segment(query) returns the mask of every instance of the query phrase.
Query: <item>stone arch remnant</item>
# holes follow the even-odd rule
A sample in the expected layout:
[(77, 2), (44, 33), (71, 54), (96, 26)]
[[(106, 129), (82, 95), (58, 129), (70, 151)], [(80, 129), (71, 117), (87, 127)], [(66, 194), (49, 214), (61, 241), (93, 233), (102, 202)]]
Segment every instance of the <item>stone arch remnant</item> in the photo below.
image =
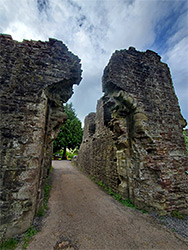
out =
[(81, 77), (81, 67), (79, 58), (68, 51), (67, 47), (60, 41), (53, 39), (49, 39), (49, 42), (35, 41), (29, 41), (25, 40), (21, 42), (14, 41), (11, 36), (0, 34), (0, 113), (1, 117), (0, 140), (1, 143), (0, 154), (1, 165), (0, 174), (0, 237), (11, 237), (26, 230), (31, 225), (34, 215), (40, 208), (43, 201), (43, 188), (51, 166), (52, 146), (53, 141), (57, 135), (60, 127), (66, 120), (66, 116), (64, 112), (62, 103), (66, 103), (73, 93), (72, 88), (73, 84), (79, 84)]
[[(115, 192), (120, 194), (123, 198), (131, 200), (139, 209), (154, 210), (161, 214), (171, 213), (173, 211), (188, 212), (188, 176), (186, 173), (188, 166), (188, 159), (186, 152), (184, 138), (182, 133), (186, 123), (181, 114), (178, 102), (173, 86), (168, 66), (160, 61), (160, 56), (152, 51), (140, 52), (131, 47), (127, 50), (121, 50), (114, 53), (104, 71), (102, 82), (104, 96), (98, 101), (96, 114), (93, 113), (85, 118), (85, 126), (83, 139), (76, 164), (99, 181), (101, 181)], [(96, 129), (92, 135), (89, 130), (92, 127)]]

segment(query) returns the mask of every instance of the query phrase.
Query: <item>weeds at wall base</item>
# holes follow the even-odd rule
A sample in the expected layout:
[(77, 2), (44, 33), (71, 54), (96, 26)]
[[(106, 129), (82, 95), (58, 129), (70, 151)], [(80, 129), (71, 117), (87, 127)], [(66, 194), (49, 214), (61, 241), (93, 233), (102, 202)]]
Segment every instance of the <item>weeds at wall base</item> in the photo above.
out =
[[(129, 199), (123, 199), (121, 195), (114, 193), (111, 188), (107, 187), (102, 181), (98, 181), (93, 177), (89, 176), (91, 177), (89, 178), (106, 191), (112, 196), (122, 204), (127, 207), (129, 207), (135, 210), (139, 210), (140, 211), (144, 214), (150, 213), (148, 211), (144, 209), (140, 209), (133, 204)], [(184, 214), (183, 216), (179, 211), (173, 211), (171, 214), (172, 217), (175, 217), (182, 220), (185, 220)], [(158, 216), (162, 218), (161, 219), (164, 217), (160, 216)]]
[(4, 242), (3, 241), (0, 247), (1, 250), (14, 250), (18, 245), (19, 243), (22, 248), (22, 249), (26, 249), (33, 236), (38, 232), (36, 228), (32, 225), (31, 226), (26, 232), (22, 237), (21, 235), (21, 240), (17, 240), (15, 236), (15, 238), (11, 238), (8, 240)]
[[(48, 200), (50, 195), (50, 191), (51, 187), (49, 183), (50, 181), (50, 176), (49, 176), (46, 182), (46, 184), (44, 188), (44, 197), (43, 204), (39, 211), (37, 212), (36, 216), (39, 217), (43, 217), (48, 209)], [(51, 174), (53, 170), (53, 165), (50, 170), (50, 174)]]
[[(111, 188), (107, 187), (102, 181), (98, 181), (93, 177), (90, 178), (98, 185), (111, 195), (114, 198), (122, 204), (127, 207), (129, 207), (135, 210), (138, 210), (138, 208), (128, 199), (125, 200), (121, 195), (113, 192)], [(143, 209), (141, 210), (139, 210), (143, 213), (147, 213), (149, 212)]]
[(183, 216), (179, 211), (174, 211), (171, 213), (172, 217), (173, 217), (183, 220), (185, 220), (184, 214)]
[(3, 250), (14, 250), (17, 246), (19, 242), (14, 238), (10, 238), (10, 239), (1, 243), (0, 249)]
[(38, 230), (37, 232), (36, 228), (32, 225), (27, 231), (24, 238), (23, 242), (22, 249), (26, 249), (29, 243), (33, 236), (37, 234)]

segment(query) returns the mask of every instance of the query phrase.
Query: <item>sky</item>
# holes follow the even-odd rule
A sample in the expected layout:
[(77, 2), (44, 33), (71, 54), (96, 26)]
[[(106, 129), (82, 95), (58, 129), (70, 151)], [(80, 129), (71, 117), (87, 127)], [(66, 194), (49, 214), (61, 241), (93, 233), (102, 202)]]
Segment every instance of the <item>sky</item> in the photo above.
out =
[(91, 112), (95, 112), (97, 100), (102, 96), (102, 85), (101, 80), (103, 71), (109, 60), (113, 52), (120, 49), (127, 49), (132, 46), (141, 51), (149, 49), (158, 53), (162, 58), (161, 60), (169, 65), (175, 89), (184, 118), (188, 121), (188, 0), (81, 0), (0, 0), (0, 33), (11, 34), (14, 40), (22, 41), (23, 39), (48, 41), (49, 38), (55, 38), (64, 42), (73, 53), (77, 55), (81, 59), (82, 69), (82, 80), (79, 86), (74, 85), (74, 94), (69, 102), (72, 102), (78, 116), (82, 122), (87, 114)]

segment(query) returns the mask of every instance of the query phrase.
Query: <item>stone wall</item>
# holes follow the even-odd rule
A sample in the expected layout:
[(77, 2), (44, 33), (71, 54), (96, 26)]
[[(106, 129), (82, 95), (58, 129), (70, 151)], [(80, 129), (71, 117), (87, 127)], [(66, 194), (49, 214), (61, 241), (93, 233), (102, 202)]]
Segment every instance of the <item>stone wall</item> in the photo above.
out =
[[(187, 125), (181, 114), (178, 102), (173, 86), (168, 66), (160, 61), (160, 56), (153, 51), (139, 52), (132, 47), (127, 50), (116, 51), (112, 56), (107, 66), (104, 71), (103, 80), (103, 87), (104, 95), (98, 102), (96, 114), (92, 114), (93, 119), (89, 119), (90, 115), (85, 119), (85, 127), (84, 136), (77, 160), (77, 165), (99, 181), (102, 181), (116, 192), (120, 194), (126, 199), (130, 199), (139, 209), (154, 210), (161, 214), (169, 213), (173, 211), (188, 212), (188, 176), (186, 172), (188, 169), (188, 158), (186, 154), (185, 144), (183, 134), (183, 128)], [(95, 132), (91, 135), (88, 130), (87, 127), (95, 127)]]
[(33, 41), (27, 41), (19, 42), (12, 40), (11, 36), (7, 35), (0, 35), (0, 108), (1, 122), (0, 127), (1, 135), (0, 159), (1, 163), (0, 176), (0, 238), (6, 238), (11, 237), (28, 229), (32, 222), (35, 214), (41, 207), (43, 200), (43, 189), (51, 167), (52, 145), (53, 140), (57, 135), (60, 127), (66, 120), (66, 116), (63, 109), (62, 103), (65, 103), (71, 97), (73, 84), (79, 84), (81, 77), (80, 60), (68, 50), (66, 46), (60, 41), (53, 39), (49, 39), (49, 42)]

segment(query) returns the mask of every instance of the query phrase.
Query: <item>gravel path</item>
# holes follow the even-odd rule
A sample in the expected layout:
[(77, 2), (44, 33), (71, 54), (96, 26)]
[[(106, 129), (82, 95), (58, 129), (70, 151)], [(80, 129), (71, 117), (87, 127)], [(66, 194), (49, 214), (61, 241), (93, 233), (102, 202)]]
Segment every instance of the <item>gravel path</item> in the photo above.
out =
[(139, 212), (123, 206), (103, 191), (82, 173), (72, 166), (70, 162), (66, 161), (53, 161), (54, 170), (52, 174), (52, 187), (49, 202), (50, 214), (45, 219), (41, 232), (37, 233), (33, 240), (26, 249), (33, 250), (76, 249), (83, 250), (127, 250), (135, 249), (148, 250), (152, 249), (173, 250), (171, 249), (180, 250), (188, 249), (188, 242), (162, 225), (154, 218), (148, 215), (142, 214)]
[(165, 225), (182, 236), (187, 240), (188, 240), (188, 216), (184, 216), (184, 220), (176, 218), (177, 217), (163, 216), (158, 216), (158, 215), (154, 213), (150, 214), (155, 218), (161, 223)]

